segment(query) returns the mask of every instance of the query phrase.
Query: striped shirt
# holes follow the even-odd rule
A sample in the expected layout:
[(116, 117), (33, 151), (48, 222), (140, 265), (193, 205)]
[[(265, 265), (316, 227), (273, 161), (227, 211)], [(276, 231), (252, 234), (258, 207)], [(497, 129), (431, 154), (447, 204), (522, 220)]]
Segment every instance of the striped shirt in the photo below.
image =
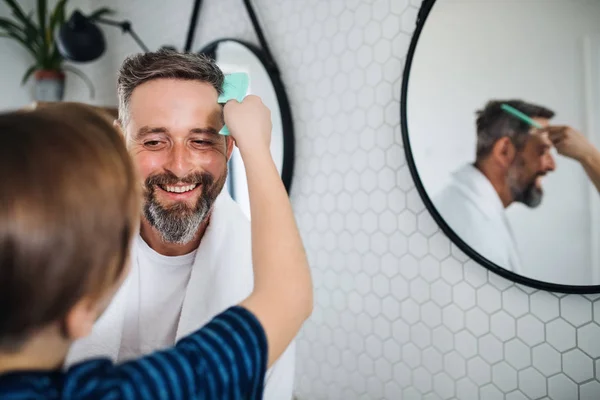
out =
[(83, 362), (72, 367), (66, 372), (35, 371), (15, 372), (0, 375), (0, 399), (22, 400), (37, 399), (139, 399), (150, 400), (155, 399), (184, 400), (205, 399), (261, 399), (267, 364), (267, 343), (265, 333), (260, 323), (251, 312), (239, 306), (234, 306), (217, 316), (200, 330), (182, 339), (173, 348), (115, 366), (109, 359), (96, 359)]

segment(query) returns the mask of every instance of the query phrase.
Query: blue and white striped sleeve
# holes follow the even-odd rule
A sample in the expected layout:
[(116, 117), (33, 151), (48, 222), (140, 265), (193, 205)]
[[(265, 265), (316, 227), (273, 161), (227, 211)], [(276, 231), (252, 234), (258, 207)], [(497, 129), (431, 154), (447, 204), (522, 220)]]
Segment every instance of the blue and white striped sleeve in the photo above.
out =
[(251, 312), (241, 306), (234, 306), (220, 314), (198, 331), (180, 340), (174, 348), (149, 355), (120, 365), (107, 367), (100, 376), (90, 370), (97, 383), (93, 385), (84, 372), (78, 382), (87, 381), (88, 393), (99, 395), (103, 398), (136, 399), (186, 399), (261, 399), (267, 366), (268, 349), (266, 336), (261, 324)]

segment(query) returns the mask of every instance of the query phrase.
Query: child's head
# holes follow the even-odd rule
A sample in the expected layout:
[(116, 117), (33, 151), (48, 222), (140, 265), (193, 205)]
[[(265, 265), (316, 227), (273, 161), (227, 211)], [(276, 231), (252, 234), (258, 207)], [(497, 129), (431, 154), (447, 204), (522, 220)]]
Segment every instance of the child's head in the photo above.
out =
[(133, 167), (121, 136), (108, 119), (87, 106), (65, 103), (45, 109), (0, 115), (0, 354), (16, 354), (41, 332), (58, 335), (66, 343), (90, 333), (93, 324), (105, 308), (127, 272), (128, 256), (131, 239), (138, 226), (140, 195)]

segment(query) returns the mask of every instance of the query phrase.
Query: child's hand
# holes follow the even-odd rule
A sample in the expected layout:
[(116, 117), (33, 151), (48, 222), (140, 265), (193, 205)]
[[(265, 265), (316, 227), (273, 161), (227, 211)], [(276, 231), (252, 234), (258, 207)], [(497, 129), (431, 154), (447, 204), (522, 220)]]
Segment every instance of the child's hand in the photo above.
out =
[(235, 140), (240, 152), (259, 150), (269, 150), (270, 146), (272, 126), (270, 110), (264, 105), (259, 97), (253, 95), (249, 95), (240, 103), (235, 100), (231, 100), (226, 103), (224, 107), (224, 116), (225, 122), (231, 134)]

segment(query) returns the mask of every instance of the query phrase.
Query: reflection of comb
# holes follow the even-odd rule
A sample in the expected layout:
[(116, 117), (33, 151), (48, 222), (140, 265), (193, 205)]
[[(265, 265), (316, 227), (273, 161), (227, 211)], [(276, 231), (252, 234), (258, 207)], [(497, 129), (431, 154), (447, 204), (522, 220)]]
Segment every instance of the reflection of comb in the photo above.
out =
[(543, 128), (542, 125), (525, 114), (511, 106), (507, 104), (503, 104), (502, 103), (501, 108), (508, 113), (516, 117), (522, 121), (538, 129)]
[[(234, 99), (241, 103), (247, 92), (249, 84), (249, 78), (247, 73), (233, 73), (225, 76), (223, 84), (223, 92), (218, 99), (218, 103), (223, 104), (230, 100)], [(219, 133), (226, 136), (231, 134), (225, 124)]]

